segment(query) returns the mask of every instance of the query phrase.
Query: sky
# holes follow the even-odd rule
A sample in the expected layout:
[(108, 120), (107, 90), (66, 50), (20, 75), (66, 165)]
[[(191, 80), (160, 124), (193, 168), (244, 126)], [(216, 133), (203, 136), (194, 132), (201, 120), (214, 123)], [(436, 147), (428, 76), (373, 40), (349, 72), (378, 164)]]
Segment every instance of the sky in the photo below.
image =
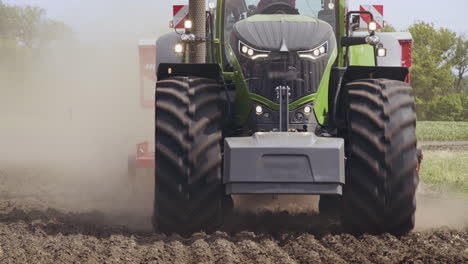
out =
[[(168, 25), (172, 15), (171, 4), (176, 3), (182, 3), (187, 0), (4, 0), (5, 3), (16, 4), (28, 4), (43, 7), (50, 17), (63, 21), (72, 26), (75, 32), (82, 34), (95, 34), (110, 33), (114, 34), (125, 33), (132, 33), (143, 38), (154, 37), (169, 30)], [(468, 8), (468, 0), (448, 0), (444, 1), (428, 0), (347, 0), (351, 7), (357, 8), (359, 4), (385, 4), (385, 20), (398, 29), (405, 29), (416, 21), (420, 20), (433, 23), (438, 27), (446, 27), (459, 33), (468, 35), (468, 24), (465, 19)]]

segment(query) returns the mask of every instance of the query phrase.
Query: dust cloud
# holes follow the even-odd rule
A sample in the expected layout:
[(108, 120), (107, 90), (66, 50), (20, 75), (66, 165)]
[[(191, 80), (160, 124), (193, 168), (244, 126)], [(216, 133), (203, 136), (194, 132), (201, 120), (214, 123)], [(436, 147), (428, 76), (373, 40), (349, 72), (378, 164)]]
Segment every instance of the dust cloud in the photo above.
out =
[(278, 212), (287, 211), (292, 214), (309, 213), (318, 213), (318, 208), (319, 196), (305, 195), (237, 195), (233, 197), (236, 210), (245, 213), (252, 213), (261, 214), (268, 211), (273, 212)]
[(168, 25), (170, 10), (168, 4), (162, 4), (169, 15), (156, 16), (157, 12), (164, 12), (152, 3), (153, 10), (148, 10), (148, 3), (129, 1), (116, 6), (113, 1), (102, 1), (93, 8), (93, 1), (87, 1), (87, 8), (81, 10), (80, 20), (72, 23), (75, 39), (54, 43), (53, 47), (40, 50), (40, 54), (33, 54), (31, 62), (17, 73), (18, 69), (10, 69), (10, 73), (0, 79), (0, 168), (2, 191), (0, 196), (27, 197), (30, 202), (69, 211), (86, 211), (97, 210), (113, 214), (117, 220), (127, 221), (138, 226), (148, 225), (152, 208), (152, 171), (139, 171), (136, 184), (128, 178), (127, 167), (129, 155), (136, 153), (136, 144), (154, 138), (154, 110), (140, 106), (138, 43), (140, 39), (155, 39), (169, 30)]
[[(156, 38), (167, 31), (168, 16), (159, 17), (158, 4), (152, 4), (153, 10), (149, 10), (147, 3), (140, 1), (127, 1), (128, 5), (114, 6), (107, 10), (85, 9), (91, 14), (82, 14), (83, 21), (76, 21), (77, 40), (63, 45), (59, 45), (40, 54), (20, 78), (0, 79), (0, 199), (6, 197), (16, 207), (49, 207), (67, 211), (89, 212), (94, 210), (110, 214), (113, 222), (149, 230), (152, 207), (153, 179), (151, 171), (140, 171), (135, 182), (128, 178), (127, 169), (128, 156), (135, 153), (135, 144), (153, 138), (154, 124), (153, 109), (142, 109), (139, 99), (138, 53), (137, 44), (139, 39)], [(463, 227), (468, 223), (467, 201), (460, 200), (428, 198), (424, 195), (418, 198), (417, 229), (426, 229), (444, 226)], [(236, 209), (258, 212), (265, 210), (276, 211), (287, 209), (292, 212), (317, 211), (318, 197), (296, 196), (283, 197), (264, 196), (253, 199), (249, 197), (235, 197)], [(169, 4), (160, 4), (170, 13)]]
[[(460, 230), (468, 228), (468, 201), (461, 197), (457, 197), (447, 191), (431, 191), (428, 185), (421, 183), (417, 193), (417, 200), (416, 223), (415, 230), (420, 231), (426, 231), (441, 228), (458, 229)], [(250, 213), (261, 214), (267, 212), (282, 212), (286, 211), (292, 214), (299, 214), (303, 213), (314, 214), (319, 214), (318, 208), (319, 196), (293, 195), (288, 196), (266, 195), (256, 196), (244, 195), (234, 197), (235, 206), (238, 211), (245, 213)]]
[(448, 191), (431, 191), (429, 185), (421, 184), (418, 191), (417, 200), (416, 223), (415, 229), (421, 231), (444, 227), (455, 229), (461, 229), (468, 228), (468, 201), (462, 197), (457, 197)]

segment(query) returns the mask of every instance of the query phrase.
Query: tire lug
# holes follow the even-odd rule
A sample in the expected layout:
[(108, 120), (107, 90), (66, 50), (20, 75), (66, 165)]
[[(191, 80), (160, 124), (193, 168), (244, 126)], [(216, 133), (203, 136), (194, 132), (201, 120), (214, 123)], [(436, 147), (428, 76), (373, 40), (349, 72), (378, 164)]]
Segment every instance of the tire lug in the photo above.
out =
[(188, 89), (188, 93), (190, 96), (194, 96), (195, 94), (195, 90), (193, 89)]
[(193, 116), (195, 114), (196, 110), (196, 105), (191, 105), (188, 110), (188, 113)]

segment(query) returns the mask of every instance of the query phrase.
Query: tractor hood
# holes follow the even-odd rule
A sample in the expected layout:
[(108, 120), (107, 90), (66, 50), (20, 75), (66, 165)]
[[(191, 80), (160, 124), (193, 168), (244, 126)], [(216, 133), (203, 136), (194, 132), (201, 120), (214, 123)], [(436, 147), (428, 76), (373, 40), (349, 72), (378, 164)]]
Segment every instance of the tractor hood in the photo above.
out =
[(326, 22), (306, 16), (281, 14), (279, 15), (256, 15), (249, 17), (234, 24), (229, 40), (232, 50), (230, 61), (237, 61), (239, 69), (242, 73), (250, 93), (261, 97), (261, 103), (278, 108), (273, 104), (279, 104), (276, 88), (283, 86), (290, 88), (290, 104), (300, 99), (318, 92), (322, 79), (329, 65), (334, 62), (337, 47), (335, 34), (332, 27)]
[(313, 49), (334, 37), (333, 29), (328, 23), (311, 17), (299, 15), (254, 15), (235, 24), (233, 30), (235, 38), (252, 47), (257, 49), (271, 51), (300, 51)]

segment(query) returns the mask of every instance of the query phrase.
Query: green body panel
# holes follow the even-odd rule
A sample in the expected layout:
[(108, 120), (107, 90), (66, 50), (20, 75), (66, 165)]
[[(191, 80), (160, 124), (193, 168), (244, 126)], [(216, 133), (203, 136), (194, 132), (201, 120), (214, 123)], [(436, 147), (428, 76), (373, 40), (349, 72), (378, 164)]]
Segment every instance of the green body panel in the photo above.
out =
[[(227, 72), (223, 71), (222, 56), (222, 47), (220, 39), (215, 39), (214, 42), (217, 51), (216, 54), (216, 58), (222, 72), (223, 78), (226, 80), (232, 81), (235, 87), (235, 91), (236, 95), (235, 100), (235, 124), (240, 125), (244, 123), (248, 116), (252, 107), (252, 101), (250, 97), (246, 82), (242, 72), (239, 64), (237, 60), (234, 60), (233, 66), (234, 70), (233, 72)], [(233, 54), (230, 46), (226, 44), (227, 54)]]
[(235, 125), (240, 125), (244, 124), (247, 120), (249, 115), (252, 108), (252, 101), (240, 66), (236, 58), (231, 60), (234, 71), (232, 72), (225, 72), (223, 65), (223, 48), (226, 48), (228, 56), (234, 56), (230, 45), (223, 45), (221, 38), (223, 31), (223, 0), (218, 0), (217, 5), (216, 18), (217, 16), (216, 25), (216, 38), (214, 42), (216, 50), (216, 62), (219, 64), (223, 77), (227, 80), (234, 82), (236, 95), (234, 105), (235, 103), (235, 114), (234, 119)]
[(329, 107), (328, 96), (330, 77), (331, 73), (331, 69), (337, 57), (337, 49), (334, 49), (324, 73), (318, 89), (316, 102), (314, 106), (314, 110), (318, 123), (323, 126), (326, 125), (327, 120), (326, 119), (328, 112)]
[(215, 22), (216, 22), (215, 29), (216, 33), (215, 35), (216, 37), (214, 41), (216, 50), (216, 59), (219, 65), (222, 72), (224, 72), (222, 62), (222, 50), (221, 35), (223, 23), (222, 15), (223, 13), (222, 6), (223, 8), (223, 0), (217, 0), (217, 5), (216, 16), (217, 18)]
[[(289, 110), (295, 110), (305, 104), (315, 101), (314, 111), (317, 119), (320, 125), (326, 125), (326, 118), (328, 111), (329, 107), (328, 102), (328, 91), (330, 79), (331, 69), (336, 60), (338, 53), (337, 49), (334, 49), (326, 67), (325, 71), (319, 86), (317, 93), (311, 94), (303, 97), (289, 104)], [(271, 109), (275, 110), (279, 110), (279, 104), (275, 103), (268, 99), (256, 94), (248, 93), (251, 99), (264, 105)]]
[[(345, 4), (345, 0), (339, 0), (339, 17), (338, 21), (339, 29), (339, 35), (340, 37), (345, 36), (345, 8), (346, 8)], [(342, 48), (340, 46), (341, 40), (342, 39), (337, 39), (338, 47), (340, 47), (338, 50), (339, 50), (338, 58), (338, 67), (344, 67), (345, 63), (344, 56), (344, 49)]]
[(247, 120), (249, 115), (252, 108), (252, 102), (251, 98), (249, 94), (249, 90), (239, 63), (237, 59), (233, 53), (230, 45), (226, 45), (227, 53), (232, 56), (231, 60), (230, 60), (233, 66), (234, 70), (233, 74), (232, 74), (236, 92), (235, 104), (235, 114), (234, 119), (236, 125), (240, 125), (244, 124)]
[[(260, 103), (274, 110), (279, 110), (279, 104), (261, 96), (256, 94), (250, 93), (238, 61), (234, 56), (231, 61), (234, 71), (225, 73), (223, 65), (223, 48), (229, 49), (227, 54), (232, 54), (230, 45), (223, 45), (221, 38), (223, 30), (223, 0), (217, 0), (217, 5), (216, 38), (213, 43), (216, 49), (216, 61), (220, 66), (223, 75), (226, 80), (232, 80), (236, 87), (235, 110), (235, 121), (236, 125), (241, 125), (246, 122), (252, 108), (253, 101)], [(330, 79), (331, 69), (336, 62), (338, 66), (344, 66), (344, 50), (340, 46), (340, 39), (337, 39), (338, 47), (333, 51), (319, 86), (317, 93), (305, 96), (289, 104), (290, 110), (294, 110), (305, 104), (315, 101), (314, 112), (320, 125), (326, 125), (326, 117), (329, 109), (328, 100), (328, 90)], [(247, 18), (239, 23), (250, 21), (293, 21), (297, 22), (310, 21), (321, 21), (319, 19), (301, 15), (294, 15), (296, 16), (276, 14), (278, 15), (257, 15)], [(339, 0), (339, 18), (337, 22), (339, 26), (338, 36), (344, 36), (345, 32), (345, 0)], [(359, 61), (359, 51), (356, 55)], [(365, 62), (368, 62), (366, 58)]]
[(317, 98), (317, 93), (315, 93), (303, 97), (295, 101), (289, 105), (290, 109), (290, 110), (294, 110), (305, 104), (309, 103), (316, 100)]
[[(247, 84), (238, 61), (236, 57), (231, 57), (230, 60), (235, 72), (225, 72), (223, 68), (222, 56), (223, 52), (223, 46), (219, 38), (214, 41), (217, 51), (217, 60), (223, 73), (225, 79), (233, 81), (236, 87), (235, 112), (235, 121), (236, 125), (241, 125), (246, 122), (252, 108), (252, 101), (255, 101), (264, 105), (273, 110), (279, 110), (279, 104), (272, 101), (259, 95), (249, 92)], [(322, 21), (311, 17), (300, 15), (293, 16), (289, 15), (275, 14), (277, 15), (258, 15), (252, 16), (237, 23), (267, 21), (271, 21), (312, 22)], [(291, 103), (289, 106), (290, 110), (294, 110), (302, 105), (313, 101), (317, 98), (317, 94), (311, 94)], [(319, 92), (322, 86), (326, 86), (328, 90), (329, 74), (332, 65), (336, 58), (336, 49), (334, 59), (329, 61), (329, 65), (327, 65), (328, 75), (326, 72), (324, 76), (328, 76), (327, 78), (323, 78), (319, 90)], [(222, 19), (217, 19), (217, 36), (221, 36), (223, 23)], [(222, 7), (222, 0), (218, 0), (217, 18), (222, 18), (223, 12)], [(230, 45), (224, 45), (224, 48), (228, 49), (225, 53), (229, 55), (232, 54)], [(329, 94), (326, 92), (322, 92), (322, 94)]]
[(354, 46), (350, 47), (349, 57), (350, 59), (350, 66), (376, 66), (375, 64), (374, 47), (366, 44), (367, 45), (362, 45)]
[(253, 93), (249, 93), (249, 97), (253, 100), (264, 105), (273, 110), (279, 110), (279, 104), (275, 103), (272, 101), (260, 95)]

